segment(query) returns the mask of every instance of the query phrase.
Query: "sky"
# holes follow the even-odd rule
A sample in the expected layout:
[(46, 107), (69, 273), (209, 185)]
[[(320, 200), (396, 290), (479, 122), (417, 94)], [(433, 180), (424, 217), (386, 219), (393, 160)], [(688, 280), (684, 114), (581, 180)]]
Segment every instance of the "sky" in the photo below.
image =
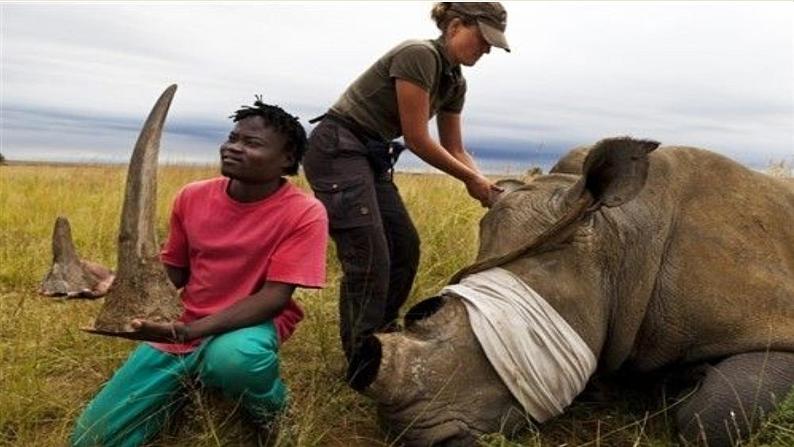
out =
[[(168, 117), (160, 159), (170, 163), (216, 163), (219, 146), (232, 127), (228, 115), (258, 94), (298, 116), (309, 131), (308, 119), (325, 112), (351, 81), (389, 49), (407, 38), (434, 38), (439, 34), (429, 16), (432, 2), (280, 2), (0, 3), (0, 152), (9, 159), (91, 162), (127, 162), (141, 125), (160, 92), (175, 82), (179, 87)], [(757, 168), (779, 161), (794, 161), (794, 2), (503, 2), (508, 12), (507, 34), (512, 53), (495, 48), (473, 67), (463, 67), (469, 89), (463, 114), (464, 142), (485, 172), (521, 171), (535, 164), (547, 168), (569, 148), (612, 136), (627, 135), (658, 140), (664, 145), (687, 145), (710, 149)], [(408, 169), (426, 166), (410, 155), (398, 165)]]

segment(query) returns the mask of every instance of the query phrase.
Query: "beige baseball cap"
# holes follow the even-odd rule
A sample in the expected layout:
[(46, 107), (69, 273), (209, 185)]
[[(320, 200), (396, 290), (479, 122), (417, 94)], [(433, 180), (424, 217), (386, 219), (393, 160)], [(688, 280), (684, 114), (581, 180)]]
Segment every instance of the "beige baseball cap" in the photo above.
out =
[(483, 36), (488, 43), (493, 46), (498, 47), (510, 52), (510, 48), (505, 36), (507, 13), (503, 6), (498, 2), (450, 2), (450, 10), (471, 18), (475, 19)]

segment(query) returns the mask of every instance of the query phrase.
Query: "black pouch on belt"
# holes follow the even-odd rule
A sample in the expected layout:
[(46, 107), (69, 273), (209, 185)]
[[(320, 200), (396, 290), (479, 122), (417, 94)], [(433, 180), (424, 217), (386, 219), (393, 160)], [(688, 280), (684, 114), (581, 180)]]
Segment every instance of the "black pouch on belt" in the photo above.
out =
[(330, 111), (324, 114), (310, 120), (309, 123), (314, 123), (326, 119), (333, 121), (345, 127), (366, 147), (367, 153), (367, 158), (371, 167), (376, 175), (381, 175), (386, 173), (393, 174), (394, 167), (401, 152), (405, 150), (407, 146), (395, 141), (390, 141), (374, 138), (372, 133), (368, 132), (354, 122)]

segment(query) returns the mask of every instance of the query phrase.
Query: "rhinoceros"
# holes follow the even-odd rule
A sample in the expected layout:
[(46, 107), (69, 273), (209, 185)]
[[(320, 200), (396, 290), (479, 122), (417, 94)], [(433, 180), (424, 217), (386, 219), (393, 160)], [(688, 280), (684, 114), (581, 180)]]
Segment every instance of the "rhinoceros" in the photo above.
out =
[[(603, 140), (587, 149), (576, 149), (548, 174), (505, 192), (480, 221), (480, 243), (476, 261), (453, 277), (451, 284), (435, 296), (419, 303), (406, 313), (403, 331), (375, 335), (367, 339), (351, 365), (351, 385), (376, 401), (381, 425), (407, 445), (469, 445), (485, 432), (513, 433), (529, 421), (542, 422), (561, 413), (591, 377), (621, 371), (643, 374), (655, 371), (701, 371), (690, 377), (694, 392), (672, 410), (681, 439), (716, 446), (732, 445), (749, 434), (762, 416), (770, 414), (794, 386), (794, 185), (749, 169), (721, 155), (694, 147), (658, 147), (656, 142), (622, 137)], [(485, 279), (492, 278), (492, 295), (466, 295)], [(504, 282), (514, 283), (524, 292), (515, 292), (511, 302), (499, 292)], [(478, 308), (504, 307), (488, 320)], [(522, 317), (525, 313), (537, 316), (537, 320)]]

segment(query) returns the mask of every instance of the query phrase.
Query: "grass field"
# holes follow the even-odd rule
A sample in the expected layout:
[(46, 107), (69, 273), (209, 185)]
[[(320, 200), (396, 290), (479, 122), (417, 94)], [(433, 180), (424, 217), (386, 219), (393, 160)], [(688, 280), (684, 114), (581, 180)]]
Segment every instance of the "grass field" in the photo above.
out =
[[(0, 165), (0, 445), (27, 446), (65, 446), (73, 423), (90, 398), (133, 349), (135, 342), (89, 335), (78, 330), (96, 317), (102, 301), (64, 301), (38, 296), (35, 289), (51, 263), (50, 238), (56, 216), (68, 216), (80, 256), (110, 266), (115, 265), (116, 237), (125, 169), (117, 166)], [(337, 335), (337, 282), (340, 272), (333, 250), (329, 250), (329, 287), (321, 291), (301, 291), (297, 296), (308, 314), (295, 336), (282, 348), (283, 375), (292, 392), (291, 406), (278, 423), (277, 445), (389, 445), (377, 427), (373, 403), (348, 389), (343, 381), (344, 362)], [(423, 240), (420, 272), (410, 299), (413, 303), (438, 291), (453, 272), (472, 260), (477, 244), (477, 223), (483, 212), (458, 183), (444, 176), (401, 174), (396, 180)], [(481, 441), (484, 446), (519, 445), (667, 446), (675, 443), (669, 407), (659, 403), (658, 394), (646, 395), (642, 387), (629, 387), (609, 403), (580, 399), (566, 414), (539, 428), (526, 431), (520, 439), (511, 441), (492, 435)], [(157, 445), (196, 446), (236, 445), (251, 441), (247, 427), (235, 416), (236, 406), (205, 392), (191, 391), (191, 403), (157, 441)], [(157, 234), (163, 241), (171, 199), (183, 183), (216, 175), (215, 167), (171, 167), (160, 169)], [(747, 445), (794, 446), (794, 397), (790, 397), (780, 415), (766, 423)]]

